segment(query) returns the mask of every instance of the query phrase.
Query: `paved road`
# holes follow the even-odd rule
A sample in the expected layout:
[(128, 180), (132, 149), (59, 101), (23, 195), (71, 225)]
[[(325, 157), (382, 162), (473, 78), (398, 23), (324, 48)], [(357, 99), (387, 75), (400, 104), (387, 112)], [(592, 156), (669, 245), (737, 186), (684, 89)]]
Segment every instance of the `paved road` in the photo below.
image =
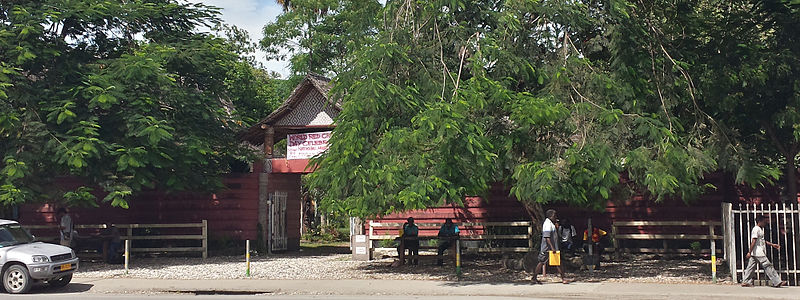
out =
[[(374, 295), (349, 295), (341, 296), (319, 295), (249, 295), (245, 296), (241, 295), (234, 296), (206, 295), (191, 295), (187, 294), (177, 295), (136, 295), (92, 294), (79, 295), (61, 294), (47, 294), (48, 299), (58, 300), (65, 299), (110, 300), (136, 300), (140, 299), (147, 300), (253, 300), (257, 299), (262, 300), (355, 300), (405, 300), (409, 299), (416, 300), (520, 300), (520, 297), (497, 297), (481, 296), (471, 297), (467, 296), (461, 297), (439, 296), (382, 296), (378, 298)], [(41, 295), (32, 295), (12, 296), (2, 295), (12, 299), (40, 299)], [(540, 299), (544, 300), (548, 298), (523, 298), (536, 300)]]
[[(260, 280), (252, 279), (230, 280), (173, 280), (116, 278), (110, 279), (76, 278), (64, 289), (36, 288), (32, 294), (13, 298), (26, 299), (170, 299), (376, 299), (480, 299), (563, 299), (612, 299), (616, 300), (641, 299), (700, 299), (704, 300), (719, 299), (729, 300), (744, 299), (800, 299), (800, 288), (794, 287), (777, 289), (768, 287), (743, 288), (735, 285), (688, 284), (607, 283), (591, 283), (583, 282), (566, 285), (555, 283), (532, 285), (525, 283), (496, 283), (396, 280)], [(0, 295), (1, 299), (12, 298), (6, 295)]]

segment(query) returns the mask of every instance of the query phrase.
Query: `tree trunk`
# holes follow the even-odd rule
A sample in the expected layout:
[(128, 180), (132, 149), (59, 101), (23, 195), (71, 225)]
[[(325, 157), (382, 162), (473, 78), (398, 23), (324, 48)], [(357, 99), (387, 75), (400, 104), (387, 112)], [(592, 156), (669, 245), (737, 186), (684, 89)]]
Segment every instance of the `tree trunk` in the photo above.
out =
[(797, 187), (797, 170), (795, 158), (793, 157), (787, 157), (787, 162), (785, 167), (785, 171), (786, 187), (788, 203), (797, 203), (798, 188)]
[(533, 227), (533, 236), (541, 236), (541, 231), (542, 225), (545, 219), (544, 212), (542, 205), (538, 203), (534, 203), (522, 202), (523, 205), (531, 220)]

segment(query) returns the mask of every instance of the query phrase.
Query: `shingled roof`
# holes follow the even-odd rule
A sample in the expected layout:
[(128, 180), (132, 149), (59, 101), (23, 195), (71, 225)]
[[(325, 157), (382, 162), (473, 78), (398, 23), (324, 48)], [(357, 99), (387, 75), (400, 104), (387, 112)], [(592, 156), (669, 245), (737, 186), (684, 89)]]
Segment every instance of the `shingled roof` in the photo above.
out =
[(295, 108), (304, 98), (310, 90), (315, 89), (324, 97), (326, 102), (330, 104), (336, 111), (341, 111), (341, 103), (330, 99), (329, 93), (332, 86), (329, 78), (313, 73), (308, 73), (281, 105), (266, 117), (243, 132), (239, 138), (254, 145), (258, 145), (263, 144), (264, 133), (260, 126), (264, 125), (273, 126), (278, 121)]

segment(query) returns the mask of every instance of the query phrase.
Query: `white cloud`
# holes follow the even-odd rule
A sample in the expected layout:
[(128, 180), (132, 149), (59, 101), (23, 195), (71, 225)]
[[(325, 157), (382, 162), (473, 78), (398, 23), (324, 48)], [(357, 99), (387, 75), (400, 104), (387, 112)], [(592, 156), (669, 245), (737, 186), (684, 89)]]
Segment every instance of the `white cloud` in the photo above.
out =
[[(274, 21), (278, 15), (282, 12), (282, 8), (273, 0), (195, 0), (191, 2), (197, 2), (221, 8), (222, 18), (226, 23), (234, 25), (247, 31), (252, 41), (258, 42), (261, 39), (263, 26), (270, 22)], [(268, 62), (265, 58), (265, 53), (258, 49), (255, 54), (257, 61), (261, 62), (267, 70), (276, 72), (285, 77), (289, 74), (288, 61), (278, 61), (272, 60)]]

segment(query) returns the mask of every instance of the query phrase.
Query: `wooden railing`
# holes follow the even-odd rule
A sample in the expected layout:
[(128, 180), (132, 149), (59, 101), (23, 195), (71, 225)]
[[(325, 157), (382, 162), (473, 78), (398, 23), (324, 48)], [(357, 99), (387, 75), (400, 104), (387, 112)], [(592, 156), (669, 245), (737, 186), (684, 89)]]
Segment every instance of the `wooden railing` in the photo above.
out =
[[(514, 221), (512, 222), (487, 222), (479, 223), (473, 222), (453, 223), (458, 226), (461, 232), (460, 239), (464, 245), (463, 241), (520, 241), (520, 243), (529, 245), (526, 247), (488, 247), (468, 248), (462, 252), (496, 253), (519, 252), (524, 253), (533, 249), (533, 242), (532, 238), (533, 229), (530, 221)], [(381, 222), (369, 221), (368, 235), (369, 241), (384, 240), (392, 240), (400, 236), (397, 234), (376, 234), (375, 232), (379, 230), (397, 232), (402, 228), (403, 223), (389, 222)], [(522, 234), (465, 234), (465, 232), (471, 231), (476, 227), (485, 232), (490, 228), (517, 228), (524, 227)], [(433, 229), (438, 230), (444, 223), (416, 223), (420, 230), (427, 229)], [(373, 242), (370, 242), (370, 251), (377, 250), (391, 250), (396, 248), (384, 248), (372, 247)], [(425, 236), (421, 234), (419, 239), (426, 240), (439, 239), (434, 236)]]
[[(722, 226), (721, 222), (707, 221), (616, 221), (612, 223), (612, 233), (613, 249), (615, 252), (622, 248), (629, 251), (647, 253), (662, 253), (667, 252), (690, 253), (694, 250), (688, 249), (668, 249), (666, 240), (710, 240), (712, 245), (708, 251), (709, 253), (713, 249), (720, 253), (722, 249), (716, 249), (715, 240), (723, 240), (723, 236), (714, 233), (721, 232), (714, 229)], [(708, 234), (657, 234), (635, 233), (619, 233), (621, 227), (651, 227), (654, 226), (676, 226), (676, 229), (684, 230), (688, 227), (703, 227), (708, 230)], [(661, 240), (663, 243), (663, 249), (647, 248), (625, 248), (620, 246), (622, 240)]]
[[(121, 235), (119, 239), (127, 240), (201, 240), (201, 247), (145, 247), (135, 248), (133, 242), (130, 251), (133, 252), (201, 252), (203, 258), (207, 258), (208, 252), (208, 237), (207, 220), (203, 220), (199, 223), (158, 224), (111, 224), (121, 231), (126, 230), (126, 235)], [(200, 234), (149, 235), (134, 235), (134, 229), (165, 229), (184, 228), (200, 228)], [(58, 225), (23, 225), (22, 227), (29, 230), (53, 229), (57, 234), (58, 230)], [(104, 229), (108, 227), (104, 224), (83, 224), (74, 226), (75, 230), (84, 229)], [(57, 243), (60, 237), (56, 236), (36, 236), (37, 240)]]

